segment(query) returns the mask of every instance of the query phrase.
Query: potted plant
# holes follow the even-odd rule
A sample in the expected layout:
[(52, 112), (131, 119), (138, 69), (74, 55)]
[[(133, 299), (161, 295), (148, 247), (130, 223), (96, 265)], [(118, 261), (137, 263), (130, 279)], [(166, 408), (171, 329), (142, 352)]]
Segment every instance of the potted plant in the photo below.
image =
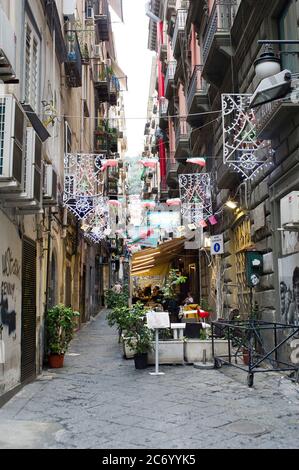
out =
[(174, 269), (170, 269), (168, 277), (162, 290), (165, 302), (165, 306), (170, 313), (172, 321), (177, 322), (178, 320), (179, 306), (177, 300), (177, 295), (176, 290), (178, 285), (186, 282), (187, 277), (183, 276), (179, 274), (178, 270)]
[(69, 344), (72, 339), (74, 334), (74, 330), (77, 325), (76, 318), (80, 316), (80, 314), (69, 307), (62, 304), (58, 304), (47, 311), (46, 325), (48, 356), (49, 366), (52, 368), (58, 368), (63, 367), (64, 359), (64, 355), (68, 348)]
[(135, 368), (140, 369), (147, 367), (147, 356), (148, 352), (152, 350), (152, 341), (153, 335), (151, 330), (147, 326), (145, 322), (145, 310), (143, 304), (137, 301), (130, 309), (125, 321), (124, 327), (126, 332), (125, 340), (129, 348), (131, 348), (135, 352), (134, 356)]

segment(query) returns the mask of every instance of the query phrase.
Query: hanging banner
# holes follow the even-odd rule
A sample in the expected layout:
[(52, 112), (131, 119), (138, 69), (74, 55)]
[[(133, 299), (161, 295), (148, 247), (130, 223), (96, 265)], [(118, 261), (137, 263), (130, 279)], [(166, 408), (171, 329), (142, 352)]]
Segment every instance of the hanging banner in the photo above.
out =
[(255, 114), (249, 107), (250, 99), (252, 95), (248, 94), (222, 94), (222, 111), (223, 133), (223, 162), (241, 174), (246, 179), (251, 177), (260, 170), (262, 166), (269, 162), (272, 154), (271, 141), (262, 141), (257, 139)]

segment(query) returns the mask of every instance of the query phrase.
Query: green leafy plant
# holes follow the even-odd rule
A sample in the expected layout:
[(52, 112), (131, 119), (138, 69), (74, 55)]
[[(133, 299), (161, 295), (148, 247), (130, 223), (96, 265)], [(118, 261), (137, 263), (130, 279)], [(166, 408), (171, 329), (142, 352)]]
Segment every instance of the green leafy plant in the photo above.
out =
[(169, 274), (166, 281), (164, 286), (162, 289), (163, 294), (165, 299), (172, 299), (176, 298), (176, 288), (179, 284), (183, 284), (187, 281), (187, 277), (179, 274), (178, 270), (174, 269), (170, 269)]
[(112, 290), (113, 289), (108, 289), (105, 293), (105, 300), (106, 304), (109, 309), (117, 307), (128, 306), (129, 294), (128, 290), (125, 286), (122, 291), (123, 292), (117, 293)]
[(135, 350), (135, 353), (138, 354), (146, 353), (152, 349), (152, 332), (147, 326), (145, 322), (146, 318), (146, 310), (141, 302), (138, 302), (130, 308), (126, 310), (124, 317), (121, 324), (122, 328), (125, 332), (126, 337), (126, 341), (129, 347)]
[(69, 343), (72, 339), (74, 334), (74, 330), (77, 325), (76, 318), (80, 316), (79, 312), (74, 311), (73, 309), (62, 304), (59, 304), (48, 310), (46, 320), (47, 340), (47, 344), (48, 350), (50, 354), (56, 354), (63, 355), (67, 351)]

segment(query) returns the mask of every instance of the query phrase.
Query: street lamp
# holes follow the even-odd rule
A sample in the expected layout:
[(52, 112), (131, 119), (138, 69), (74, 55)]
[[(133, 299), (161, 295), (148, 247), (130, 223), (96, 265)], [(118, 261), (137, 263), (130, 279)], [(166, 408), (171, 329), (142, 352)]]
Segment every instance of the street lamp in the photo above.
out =
[(272, 44), (267, 43), (264, 47), (264, 51), (261, 54), (255, 61), (254, 63), (256, 75), (259, 81), (269, 77), (275, 75), (281, 71), (280, 60), (274, 52)]
[(264, 49), (261, 55), (254, 62), (257, 79), (258, 77), (261, 81), (250, 101), (249, 107), (252, 108), (284, 97), (292, 90), (292, 75), (291, 71), (286, 69), (281, 71), (279, 58), (274, 53), (272, 45), (275, 44), (283, 45), (290, 44), (299, 44), (299, 40), (259, 40), (258, 44), (264, 45)]

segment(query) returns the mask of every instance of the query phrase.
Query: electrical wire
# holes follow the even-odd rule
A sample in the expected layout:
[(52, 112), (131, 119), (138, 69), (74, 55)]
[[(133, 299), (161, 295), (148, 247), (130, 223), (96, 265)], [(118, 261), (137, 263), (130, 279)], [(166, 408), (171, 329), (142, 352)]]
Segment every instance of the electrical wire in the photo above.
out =
[[(185, 115), (169, 115), (165, 116), (165, 119), (172, 118), (185, 119), (190, 116), (201, 116), (219, 113), (222, 113), (222, 110), (216, 110), (214, 111), (209, 111), (201, 113), (197, 113)], [(80, 119), (81, 117), (82, 116), (68, 115), (60, 115), (58, 114), (53, 117), (58, 118), (67, 118)], [(147, 120), (148, 122), (149, 118), (147, 117), (126, 117), (122, 118), (124, 121), (129, 120)], [(87, 119), (92, 119), (100, 121), (110, 120), (106, 117), (91, 116), (84, 118)], [(33, 111), (26, 111), (26, 114), (32, 114), (36, 115), (37, 113)], [(111, 118), (111, 120), (116, 120), (121, 119), (117, 117), (115, 118)]]

